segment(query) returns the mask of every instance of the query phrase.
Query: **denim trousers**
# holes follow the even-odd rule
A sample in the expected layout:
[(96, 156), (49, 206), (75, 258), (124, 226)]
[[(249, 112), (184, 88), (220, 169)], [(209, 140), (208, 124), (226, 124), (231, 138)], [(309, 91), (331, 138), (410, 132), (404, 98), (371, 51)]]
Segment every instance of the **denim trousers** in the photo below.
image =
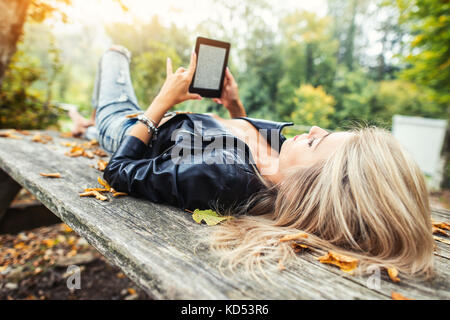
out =
[(86, 138), (91, 139), (97, 139), (101, 147), (109, 153), (114, 153), (120, 145), (122, 140), (137, 121), (136, 117), (127, 119), (127, 115), (134, 114), (142, 111), (138, 104), (137, 99), (132, 84), (130, 74), (130, 56), (127, 49), (123, 48), (119, 51), (110, 49), (106, 51), (100, 59), (99, 66), (96, 76), (92, 101), (93, 106), (96, 110), (95, 121), (95, 127), (89, 127), (86, 133)]

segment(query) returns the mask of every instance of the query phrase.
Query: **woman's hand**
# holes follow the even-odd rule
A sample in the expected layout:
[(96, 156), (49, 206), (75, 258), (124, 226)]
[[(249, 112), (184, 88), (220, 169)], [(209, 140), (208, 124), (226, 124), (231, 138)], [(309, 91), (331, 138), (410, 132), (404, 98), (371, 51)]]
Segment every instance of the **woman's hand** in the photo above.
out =
[(224, 81), (221, 97), (219, 98), (214, 98), (213, 101), (219, 104), (223, 104), (225, 108), (227, 108), (232, 118), (241, 117), (245, 117), (246, 113), (243, 105), (240, 100), (238, 90), (238, 86), (233, 76), (227, 66)]
[(193, 94), (189, 93), (189, 87), (194, 73), (196, 68), (196, 53), (192, 51), (190, 64), (188, 69), (181, 67), (177, 69), (175, 73), (173, 73), (171, 60), (169, 57), (167, 60), (167, 74), (166, 79), (156, 99), (164, 102), (168, 109), (166, 111), (175, 105), (184, 101), (193, 99), (196, 100), (202, 100), (201, 96), (197, 94)]

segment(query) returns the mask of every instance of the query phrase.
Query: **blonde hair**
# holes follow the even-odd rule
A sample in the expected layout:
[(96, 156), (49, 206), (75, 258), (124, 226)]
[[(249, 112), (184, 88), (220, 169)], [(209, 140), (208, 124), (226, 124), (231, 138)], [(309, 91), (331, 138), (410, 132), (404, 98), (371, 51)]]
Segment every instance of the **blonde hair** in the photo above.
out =
[(302, 231), (309, 236), (301, 241), (321, 254), (330, 250), (359, 259), (360, 272), (364, 266), (394, 267), (408, 275), (420, 273), (431, 275), (434, 245), (427, 188), (422, 173), (417, 165), (388, 131), (374, 127), (352, 130), (353, 135), (327, 159), (311, 167), (295, 168), (278, 185), (270, 185), (264, 190), (256, 194), (244, 205), (234, 210), (236, 217), (214, 228), (208, 240), (213, 251), (221, 256), (221, 266), (227, 265), (230, 271), (240, 267), (254, 275), (257, 270), (264, 271), (264, 265), (288, 261), (295, 262), (296, 254), (289, 242), (279, 242), (281, 237)]

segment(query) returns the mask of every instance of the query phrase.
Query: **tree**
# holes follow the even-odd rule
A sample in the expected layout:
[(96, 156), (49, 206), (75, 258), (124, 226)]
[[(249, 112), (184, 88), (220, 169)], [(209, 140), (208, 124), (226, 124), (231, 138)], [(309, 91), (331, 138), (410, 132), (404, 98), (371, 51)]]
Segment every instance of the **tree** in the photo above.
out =
[(447, 116), (450, 111), (449, 105), (450, 101), (450, 58), (450, 2), (445, 0), (414, 0), (410, 1), (402, 0), (396, 2), (401, 13), (399, 23), (405, 25), (410, 31), (413, 37), (410, 43), (410, 54), (406, 56), (404, 60), (409, 66), (400, 74), (404, 78), (410, 80), (420, 85), (428, 86), (436, 91), (434, 99), (447, 108)]
[(321, 86), (315, 88), (310, 85), (303, 85), (296, 89), (292, 100), (296, 108), (291, 115), (291, 120), (298, 124), (307, 125), (316, 125), (325, 128), (329, 128), (331, 124), (331, 120), (330, 116), (333, 114), (335, 102), (334, 98), (326, 93)]

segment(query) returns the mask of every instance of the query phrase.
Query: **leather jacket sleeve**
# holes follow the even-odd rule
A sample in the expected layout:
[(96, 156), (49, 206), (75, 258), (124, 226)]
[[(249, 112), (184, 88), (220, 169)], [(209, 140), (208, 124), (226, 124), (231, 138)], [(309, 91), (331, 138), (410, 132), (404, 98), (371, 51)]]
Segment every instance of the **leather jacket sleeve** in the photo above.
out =
[(175, 164), (171, 159), (170, 152), (164, 152), (156, 157), (149, 158), (145, 156), (149, 148), (140, 140), (133, 136), (126, 136), (117, 150), (112, 157), (104, 172), (104, 178), (114, 189), (125, 192), (130, 195), (144, 197), (155, 203), (166, 203), (191, 210), (211, 208), (213, 203), (217, 201), (226, 206), (237, 204), (246, 199), (253, 193), (257, 191), (260, 186), (255, 180), (254, 173), (244, 166), (220, 164), (216, 165), (200, 164)]

